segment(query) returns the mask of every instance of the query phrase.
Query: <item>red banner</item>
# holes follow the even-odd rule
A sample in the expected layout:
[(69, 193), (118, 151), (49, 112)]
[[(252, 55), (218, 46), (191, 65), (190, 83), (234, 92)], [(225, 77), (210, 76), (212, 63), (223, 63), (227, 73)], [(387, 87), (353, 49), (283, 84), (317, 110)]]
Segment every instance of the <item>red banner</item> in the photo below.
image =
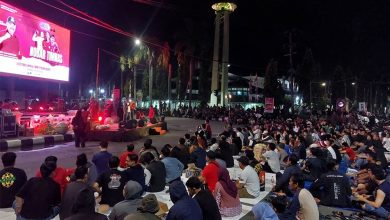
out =
[(273, 113), (274, 107), (274, 98), (265, 98), (265, 105), (264, 112), (267, 113)]

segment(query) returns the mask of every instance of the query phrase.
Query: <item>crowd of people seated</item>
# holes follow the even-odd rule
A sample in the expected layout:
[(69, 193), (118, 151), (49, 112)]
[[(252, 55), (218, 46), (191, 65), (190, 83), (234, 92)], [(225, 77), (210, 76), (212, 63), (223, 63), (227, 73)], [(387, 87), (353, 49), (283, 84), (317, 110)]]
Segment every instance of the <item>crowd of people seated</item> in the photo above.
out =
[[(121, 155), (112, 155), (109, 151), (109, 143), (104, 141), (100, 142), (100, 151), (93, 155), (90, 162), (84, 153), (77, 156), (74, 168), (68, 169), (57, 166), (57, 156), (47, 156), (34, 177), (28, 179), (24, 171), (14, 167), (16, 154), (8, 151), (1, 156), (4, 168), (0, 172), (0, 208), (14, 207), (18, 219), (49, 219), (59, 214), (59, 219), (80, 219), (92, 216), (97, 219), (126, 220), (151, 219), (184, 220), (219, 219), (238, 216), (243, 212), (242, 198), (255, 200), (260, 197), (262, 189), (262, 172), (275, 174), (270, 191), (271, 199), (257, 202), (252, 208), (252, 213), (255, 219), (302, 219), (313, 220), (320, 219), (319, 205), (361, 211), (377, 218), (390, 219), (390, 183), (386, 179), (388, 172), (386, 153), (389, 149), (390, 141), (389, 130), (385, 127), (371, 127), (354, 120), (352, 115), (344, 115), (334, 123), (327, 117), (313, 117), (306, 119), (298, 117), (287, 118), (279, 117), (266, 118), (254, 110), (234, 116), (236, 124), (228, 120), (223, 131), (213, 135), (209, 119), (200, 125), (194, 134), (184, 134), (174, 146), (163, 143), (155, 143), (150, 139), (146, 139), (140, 151), (136, 152), (134, 144), (129, 144)], [(155, 194), (162, 192), (168, 192), (173, 205), (165, 215), (159, 213), (160, 207)], [(201, 170), (201, 174), (182, 179), (182, 173), (192, 164)], [(228, 171), (236, 165), (240, 171), (237, 176)], [(248, 115), (252, 117), (242, 120), (237, 116)], [(101, 204), (95, 209), (95, 201)]]

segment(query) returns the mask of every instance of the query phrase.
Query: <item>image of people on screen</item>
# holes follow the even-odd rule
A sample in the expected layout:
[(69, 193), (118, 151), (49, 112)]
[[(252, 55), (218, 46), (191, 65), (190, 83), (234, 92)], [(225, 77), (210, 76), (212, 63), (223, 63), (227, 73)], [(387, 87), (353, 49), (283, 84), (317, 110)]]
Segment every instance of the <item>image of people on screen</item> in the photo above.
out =
[(51, 37), (50, 38), (49, 49), (50, 51), (56, 53), (60, 53), (59, 47), (56, 41), (54, 34), (53, 34), (49, 36)]
[(16, 26), (16, 21), (14, 17), (10, 16), (7, 18), (6, 25), (6, 30), (0, 32), (0, 51), (13, 54), (18, 55), (20, 54), (19, 41), (16, 35), (15, 36)]
[(43, 50), (43, 42), (45, 39), (44, 32), (39, 32), (41, 31), (36, 30), (33, 35), (32, 40), (37, 44), (35, 45), (37, 49), (42, 50)]

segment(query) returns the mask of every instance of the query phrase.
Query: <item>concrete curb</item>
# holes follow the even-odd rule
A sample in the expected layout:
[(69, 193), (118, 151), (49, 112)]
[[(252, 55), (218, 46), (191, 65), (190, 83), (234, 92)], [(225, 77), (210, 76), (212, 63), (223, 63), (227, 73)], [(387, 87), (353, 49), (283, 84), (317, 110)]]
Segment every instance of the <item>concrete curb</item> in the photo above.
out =
[(6, 151), (10, 148), (25, 147), (27, 147), (35, 145), (52, 145), (59, 142), (70, 142), (74, 140), (74, 134), (68, 134), (60, 135), (55, 135), (36, 136), (30, 137), (23, 137), (15, 139), (4, 140), (0, 140), (0, 151)]

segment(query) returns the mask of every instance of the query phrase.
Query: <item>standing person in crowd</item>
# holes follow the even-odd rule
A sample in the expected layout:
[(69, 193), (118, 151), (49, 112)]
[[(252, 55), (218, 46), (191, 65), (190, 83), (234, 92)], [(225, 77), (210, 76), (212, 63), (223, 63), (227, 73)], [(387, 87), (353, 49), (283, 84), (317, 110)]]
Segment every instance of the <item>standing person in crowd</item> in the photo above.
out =
[(84, 166), (80, 166), (75, 169), (74, 175), (76, 180), (68, 184), (63, 194), (61, 203), (59, 216), (61, 220), (62, 220), (72, 215), (72, 208), (75, 202), (80, 191), (87, 188), (92, 189), (87, 183), (88, 179), (88, 170), (89, 169)]
[(287, 209), (283, 215), (285, 217), (282, 219), (302, 219), (319, 220), (319, 213), (317, 205), (313, 197), (309, 191), (304, 188), (304, 180), (303, 175), (299, 174), (293, 174), (289, 181), (289, 188), (295, 193), (290, 204)]
[(82, 148), (86, 147), (85, 146), (86, 132), (85, 133), (86, 127), (86, 123), (83, 118), (82, 116), (82, 112), (81, 110), (77, 110), (75, 117), (73, 117), (71, 124), (72, 124), (75, 137), (75, 147), (80, 147), (80, 143)]
[(16, 194), (27, 181), (27, 177), (25, 171), (21, 169), (14, 167), (17, 155), (13, 152), (6, 152), (1, 157), (4, 168), (0, 172), (0, 208), (8, 208), (12, 207), (12, 204), (15, 199)]
[(202, 210), (203, 216), (203, 220), (221, 220), (221, 215), (219, 211), (218, 206), (213, 196), (210, 192), (210, 191), (202, 189), (202, 183), (199, 179), (199, 178), (193, 176), (188, 179), (186, 183), (187, 188), (189, 193), (189, 196), (196, 200)]
[(166, 220), (202, 220), (203, 218), (202, 210), (197, 202), (187, 194), (187, 191), (182, 181), (173, 181), (169, 186), (169, 192), (171, 200), (174, 204), (170, 209), (166, 218)]
[(137, 154), (134, 151), (134, 147), (135, 147), (133, 143), (131, 143), (127, 145), (126, 150), (126, 151), (121, 154), (119, 158), (120, 158), (120, 167), (124, 169), (127, 167), (126, 162), (127, 158), (129, 154)]
[(15, 205), (14, 209), (18, 220), (21, 217), (25, 219), (51, 219), (55, 217), (59, 212), (59, 205), (61, 202), (61, 192), (60, 185), (52, 179), (53, 177), (56, 166), (51, 160), (42, 164), (40, 168), (41, 177), (33, 177), (27, 181), (16, 195), (15, 198)]
[[(62, 194), (64, 190), (68, 183), (68, 176), (66, 171), (64, 168), (60, 167), (57, 166), (57, 157), (53, 156), (49, 156), (45, 158), (45, 163), (51, 162), (55, 166), (55, 170), (53, 172), (52, 179), (60, 185), (61, 192)], [(36, 172), (36, 177), (41, 177), (42, 175), (40, 171), (40, 170)]]
[(214, 191), (216, 183), (218, 182), (218, 175), (220, 167), (220, 166), (216, 161), (216, 153), (212, 151), (209, 151), (208, 150), (206, 159), (208, 163), (203, 170), (200, 178), (202, 179), (207, 186), (208, 189), (212, 192)]
[(166, 176), (166, 172), (164, 164), (160, 161), (156, 161), (152, 153), (150, 152), (145, 152), (141, 157), (140, 159), (140, 163), (144, 164), (144, 165), (151, 175), (150, 180), (147, 191), (150, 192), (159, 192), (163, 190), (164, 190), (165, 186)]
[(107, 220), (107, 216), (106, 215), (95, 212), (95, 201), (94, 192), (88, 188), (84, 188), (75, 196), (77, 196), (72, 208), (72, 215), (66, 218), (65, 220), (83, 220), (87, 219), (100, 220)]
[(386, 179), (386, 174), (380, 166), (374, 166), (370, 168), (370, 176), (373, 181), (375, 181), (378, 186), (376, 190), (375, 197), (374, 201), (369, 200), (367, 195), (356, 195), (358, 200), (364, 202), (364, 205), (362, 206), (363, 210), (368, 211), (366, 212), (372, 213), (381, 218), (388, 219), (390, 215), (390, 183)]
[(230, 179), (229, 172), (225, 169), (220, 169), (219, 172), (219, 178), (214, 190), (213, 195), (216, 201), (221, 215), (227, 217), (233, 217), (241, 214), (242, 210), (242, 206), (240, 202), (238, 191), (238, 190), (235, 183)]
[(255, 170), (250, 166), (249, 165), (250, 162), (247, 156), (242, 156), (238, 159), (237, 159), (239, 163), (239, 167), (243, 170), (239, 178), (243, 183), (236, 181), (237, 189), (238, 187), (239, 197), (242, 198), (255, 198), (259, 196), (260, 194), (260, 185), (259, 178)]
[(212, 136), (212, 131), (211, 126), (208, 118), (207, 120), (206, 118), (205, 123), (205, 130), (206, 138), (209, 140)]
[(101, 199), (100, 204), (106, 204), (112, 207), (117, 203), (123, 200), (123, 189), (127, 181), (127, 177), (124, 172), (118, 170), (119, 162), (119, 158), (113, 155), (109, 160), (108, 164), (110, 169), (100, 174), (93, 187), (101, 195)]
[(146, 192), (147, 188), (146, 186), (145, 173), (144, 169), (138, 162), (139, 159), (137, 154), (129, 154), (127, 157), (126, 161), (127, 169), (124, 171), (129, 181), (132, 180), (138, 182), (141, 186), (143, 190), (143, 192)]
[(141, 206), (138, 208), (138, 212), (133, 214), (131, 214), (125, 217), (124, 220), (161, 220), (158, 216), (154, 215), (159, 211), (159, 204), (155, 195), (153, 194), (148, 194), (143, 198), (141, 202)]
[(328, 172), (324, 174), (312, 184), (310, 191), (313, 192), (319, 192), (317, 200), (320, 204), (328, 206), (345, 207), (350, 207), (351, 203), (350, 198), (352, 194), (351, 187), (349, 180), (345, 175), (339, 173), (336, 169), (336, 161), (329, 161), (327, 166)]
[(104, 172), (110, 169), (108, 163), (109, 160), (112, 156), (112, 154), (108, 152), (108, 142), (106, 141), (101, 141), (100, 144), (100, 152), (97, 153), (93, 156), (92, 161), (95, 165), (97, 169), (97, 174), (100, 175)]
[(184, 165), (177, 159), (173, 157), (171, 157), (171, 149), (170, 151), (171, 146), (168, 144), (166, 144), (161, 150), (161, 152), (163, 157), (164, 158), (160, 161), (164, 164), (166, 172), (166, 182), (167, 184), (175, 180), (180, 180), (184, 167)]
[(138, 208), (141, 204), (142, 199), (141, 194), (142, 196), (143, 191), (142, 187), (138, 182), (130, 180), (126, 184), (123, 191), (124, 200), (116, 204), (112, 209), (108, 217), (109, 217), (110, 220), (122, 220), (128, 215), (134, 213), (136, 213)]
[(223, 135), (219, 138), (221, 138), (219, 145), (221, 157), (226, 163), (227, 168), (230, 168), (234, 166), (234, 161), (230, 145), (226, 140), (226, 136)]

